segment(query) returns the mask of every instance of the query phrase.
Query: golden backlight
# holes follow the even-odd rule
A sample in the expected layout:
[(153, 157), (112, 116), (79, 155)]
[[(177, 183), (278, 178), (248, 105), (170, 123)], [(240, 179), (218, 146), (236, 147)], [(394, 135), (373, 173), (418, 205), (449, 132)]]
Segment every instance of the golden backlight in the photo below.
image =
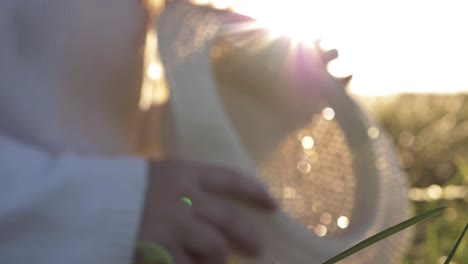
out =
[(334, 75), (341, 76), (350, 74), (354, 76), (350, 91), (360, 94), (376, 95), (407, 92), (443, 93), (464, 92), (468, 91), (468, 81), (466, 77), (468, 69), (468, 38), (465, 33), (468, 22), (464, 0), (443, 1), (439, 0), (403, 0), (381, 1), (359, 0), (350, 1), (340, 0), (200, 0), (193, 0), (197, 4), (209, 5), (220, 9), (231, 8), (235, 11), (256, 18), (272, 30), (272, 35), (286, 35), (301, 42), (310, 42), (318, 38), (322, 39), (324, 47), (337, 48), (340, 53), (340, 58), (330, 64), (330, 70)]

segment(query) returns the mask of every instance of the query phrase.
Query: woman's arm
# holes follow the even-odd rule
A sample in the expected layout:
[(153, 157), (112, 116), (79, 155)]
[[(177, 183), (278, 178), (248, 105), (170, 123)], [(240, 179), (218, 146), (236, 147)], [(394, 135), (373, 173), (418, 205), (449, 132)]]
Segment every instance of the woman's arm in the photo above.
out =
[(115, 159), (80, 157), (71, 154), (54, 157), (38, 150), (0, 135), (0, 263), (85, 263), (89, 264), (112, 263), (128, 264), (132, 256), (134, 241), (138, 232), (142, 207), (144, 198), (147, 167), (144, 160), (127, 158)]

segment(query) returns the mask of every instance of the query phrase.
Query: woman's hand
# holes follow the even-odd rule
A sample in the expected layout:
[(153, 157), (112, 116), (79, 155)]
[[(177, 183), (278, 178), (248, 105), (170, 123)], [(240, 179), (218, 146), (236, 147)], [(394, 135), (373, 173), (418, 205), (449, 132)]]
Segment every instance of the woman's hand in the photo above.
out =
[[(146, 199), (146, 203), (139, 235), (139, 241), (150, 241), (162, 246), (172, 255), (175, 263), (180, 264), (205, 263), (224, 264), (232, 247), (247, 255), (258, 255), (262, 247), (257, 240), (254, 228), (248, 219), (243, 218), (237, 207), (230, 201), (235, 200), (240, 200), (246, 204), (261, 209), (271, 211), (275, 209), (276, 205), (265, 189), (259, 182), (227, 169), (179, 161), (161, 161), (151, 163), (148, 189)], [(184, 197), (188, 197), (193, 205), (191, 206), (180, 199)]]

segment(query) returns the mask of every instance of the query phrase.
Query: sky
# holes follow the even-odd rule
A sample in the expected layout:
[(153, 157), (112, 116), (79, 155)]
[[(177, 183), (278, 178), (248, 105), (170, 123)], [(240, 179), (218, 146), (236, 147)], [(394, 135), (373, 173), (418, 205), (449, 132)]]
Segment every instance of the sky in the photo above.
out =
[[(353, 75), (351, 91), (358, 94), (379, 95), (406, 92), (445, 93), (468, 92), (468, 2), (464, 0), (373, 0), (222, 0), (214, 0), (214, 6), (222, 7), (232, 5), (236, 11), (252, 16), (265, 23), (273, 32), (290, 36), (296, 40), (307, 41), (321, 37), (325, 48), (337, 48), (341, 56), (330, 65), (330, 71), (336, 76)], [(210, 0), (193, 0), (206, 2)]]

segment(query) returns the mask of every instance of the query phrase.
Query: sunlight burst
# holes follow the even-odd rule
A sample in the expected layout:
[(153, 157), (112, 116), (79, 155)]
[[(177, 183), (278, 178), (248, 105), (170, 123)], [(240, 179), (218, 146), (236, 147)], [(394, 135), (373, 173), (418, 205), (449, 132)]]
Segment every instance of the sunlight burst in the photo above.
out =
[[(236, 0), (233, 8), (235, 11), (255, 18), (266, 25), (270, 30), (273, 36), (287, 36), (297, 41), (306, 42), (312, 42), (323, 35), (325, 31), (327, 31), (326, 27), (315, 27), (312, 25), (322, 24), (329, 19), (322, 10), (328, 10), (327, 1), (316, 1), (312, 0), (306, 1), (299, 0), (281, 1), (265, 1), (259, 0), (255, 1), (241, 0)], [(331, 23), (325, 23), (327, 26)]]
[[(211, 6), (222, 5), (224, 9), (228, 2), (234, 11), (256, 18), (271, 30), (273, 36), (287, 35), (294, 40), (308, 43), (319, 38), (323, 40), (321, 44), (324, 48), (338, 48), (341, 57), (329, 65), (330, 72), (337, 76), (353, 75), (351, 91), (358, 94), (379, 95), (406, 92), (445, 93), (464, 92), (468, 91), (468, 80), (465, 69), (468, 69), (468, 39), (463, 33), (468, 22), (463, 1), (425, 1), (421, 0), (407, 1), (403, 0), (381, 1), (357, 0), (353, 1), (335, 0), (230, 0), (211, 1)], [(210, 0), (194, 0), (208, 5)]]

